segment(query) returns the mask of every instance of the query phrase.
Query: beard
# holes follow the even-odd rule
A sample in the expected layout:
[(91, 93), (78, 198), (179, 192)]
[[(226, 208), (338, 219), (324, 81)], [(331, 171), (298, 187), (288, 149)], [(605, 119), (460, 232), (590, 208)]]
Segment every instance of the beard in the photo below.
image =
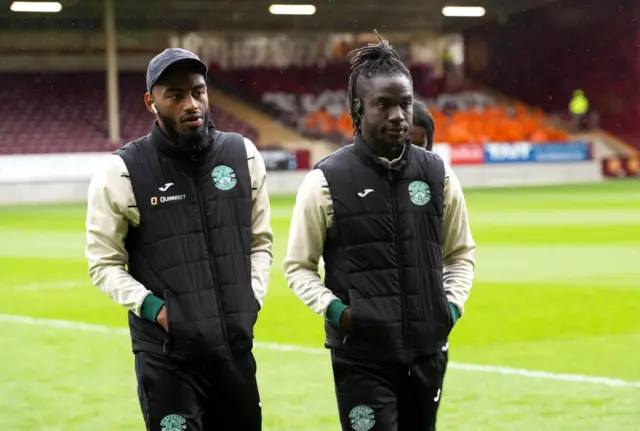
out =
[(203, 125), (195, 129), (193, 129), (181, 132), (178, 131), (180, 124), (173, 119), (173, 118), (158, 114), (159, 121), (164, 125), (169, 137), (179, 148), (190, 151), (197, 151), (202, 149), (206, 146), (204, 144), (209, 135), (210, 112), (205, 112), (203, 116)]

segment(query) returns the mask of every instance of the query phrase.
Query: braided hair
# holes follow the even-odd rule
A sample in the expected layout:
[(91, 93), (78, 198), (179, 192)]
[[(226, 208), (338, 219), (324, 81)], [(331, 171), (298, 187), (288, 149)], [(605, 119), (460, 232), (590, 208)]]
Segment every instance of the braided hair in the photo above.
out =
[(430, 151), (432, 150), (434, 141), (435, 125), (433, 118), (429, 112), (426, 106), (421, 102), (416, 100), (413, 104), (413, 124), (425, 130), (426, 138), (427, 142), (426, 149)]
[(388, 76), (398, 74), (404, 75), (411, 80), (411, 75), (409, 71), (389, 42), (382, 38), (375, 29), (374, 31), (379, 41), (377, 44), (371, 44), (354, 50), (347, 54), (351, 57), (350, 64), (351, 72), (349, 77), (348, 90), (349, 104), (353, 127), (356, 133), (360, 131), (361, 122), (360, 117), (362, 106), (362, 102), (356, 94), (356, 85), (361, 78), (370, 78), (374, 76)]

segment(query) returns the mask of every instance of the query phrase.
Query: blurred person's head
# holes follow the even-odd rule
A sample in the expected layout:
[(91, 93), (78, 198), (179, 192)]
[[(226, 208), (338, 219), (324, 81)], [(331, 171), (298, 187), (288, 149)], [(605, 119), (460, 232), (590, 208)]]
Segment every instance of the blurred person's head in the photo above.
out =
[(376, 32), (379, 42), (351, 51), (351, 72), (348, 85), (350, 109), (351, 116), (356, 133), (360, 133), (369, 146), (380, 156), (394, 157), (401, 153), (407, 139), (413, 116), (413, 85), (410, 73), (391, 45)]
[(414, 101), (413, 106), (413, 124), (410, 131), (410, 138), (412, 143), (428, 150), (428, 151), (432, 151), (434, 138), (435, 126), (434, 121), (427, 108), (421, 101)]
[(210, 119), (210, 111), (206, 83), (207, 67), (196, 55), (183, 49), (172, 48), (164, 51), (151, 60), (147, 72), (147, 91), (145, 95), (145, 103), (150, 112), (155, 115), (161, 130), (172, 140), (178, 144), (187, 148), (198, 148), (207, 136)]

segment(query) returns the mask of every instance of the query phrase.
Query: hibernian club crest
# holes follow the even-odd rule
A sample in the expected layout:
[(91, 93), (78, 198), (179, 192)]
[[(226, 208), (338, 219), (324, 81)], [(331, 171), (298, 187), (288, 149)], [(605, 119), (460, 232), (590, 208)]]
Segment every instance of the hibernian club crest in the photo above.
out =
[(372, 429), (375, 424), (374, 413), (373, 409), (367, 406), (362, 405), (354, 407), (350, 412), (349, 415), (352, 429), (356, 431), (368, 431)]
[(184, 431), (187, 429), (186, 420), (183, 416), (172, 414), (163, 418), (160, 424), (162, 431)]
[(228, 166), (224, 165), (220, 165), (215, 167), (212, 171), (212, 176), (213, 182), (216, 187), (221, 190), (227, 191), (233, 189), (237, 183), (237, 179), (236, 174), (232, 168)]
[(430, 201), (431, 197), (431, 193), (428, 184), (422, 181), (414, 181), (409, 184), (409, 195), (412, 202), (417, 205), (422, 206), (426, 204)]

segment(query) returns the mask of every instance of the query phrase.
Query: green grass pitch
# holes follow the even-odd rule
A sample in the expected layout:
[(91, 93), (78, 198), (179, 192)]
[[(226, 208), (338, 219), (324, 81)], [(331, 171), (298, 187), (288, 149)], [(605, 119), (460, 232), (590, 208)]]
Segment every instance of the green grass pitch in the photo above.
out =
[[(450, 355), (454, 363), (447, 373), (438, 429), (462, 431), (583, 431), (633, 431), (640, 427), (640, 182), (626, 181), (593, 185), (514, 189), (470, 190), (466, 192), (473, 232), (478, 247), (476, 279), (465, 315), (452, 332)], [(0, 428), (13, 430), (96, 431), (142, 429), (129, 338), (124, 332), (127, 314), (90, 284), (84, 255), (84, 205), (0, 207)], [(293, 198), (274, 197), (272, 222), (276, 238), (274, 266), (268, 295), (256, 329), (256, 340), (262, 343), (255, 351), (263, 403), (265, 431), (326, 431), (338, 429), (328, 353), (322, 350), (322, 320), (308, 311), (286, 286), (282, 269)], [(108, 326), (111, 330), (73, 324), (69, 322)], [(277, 350), (285, 344), (308, 349)]]

